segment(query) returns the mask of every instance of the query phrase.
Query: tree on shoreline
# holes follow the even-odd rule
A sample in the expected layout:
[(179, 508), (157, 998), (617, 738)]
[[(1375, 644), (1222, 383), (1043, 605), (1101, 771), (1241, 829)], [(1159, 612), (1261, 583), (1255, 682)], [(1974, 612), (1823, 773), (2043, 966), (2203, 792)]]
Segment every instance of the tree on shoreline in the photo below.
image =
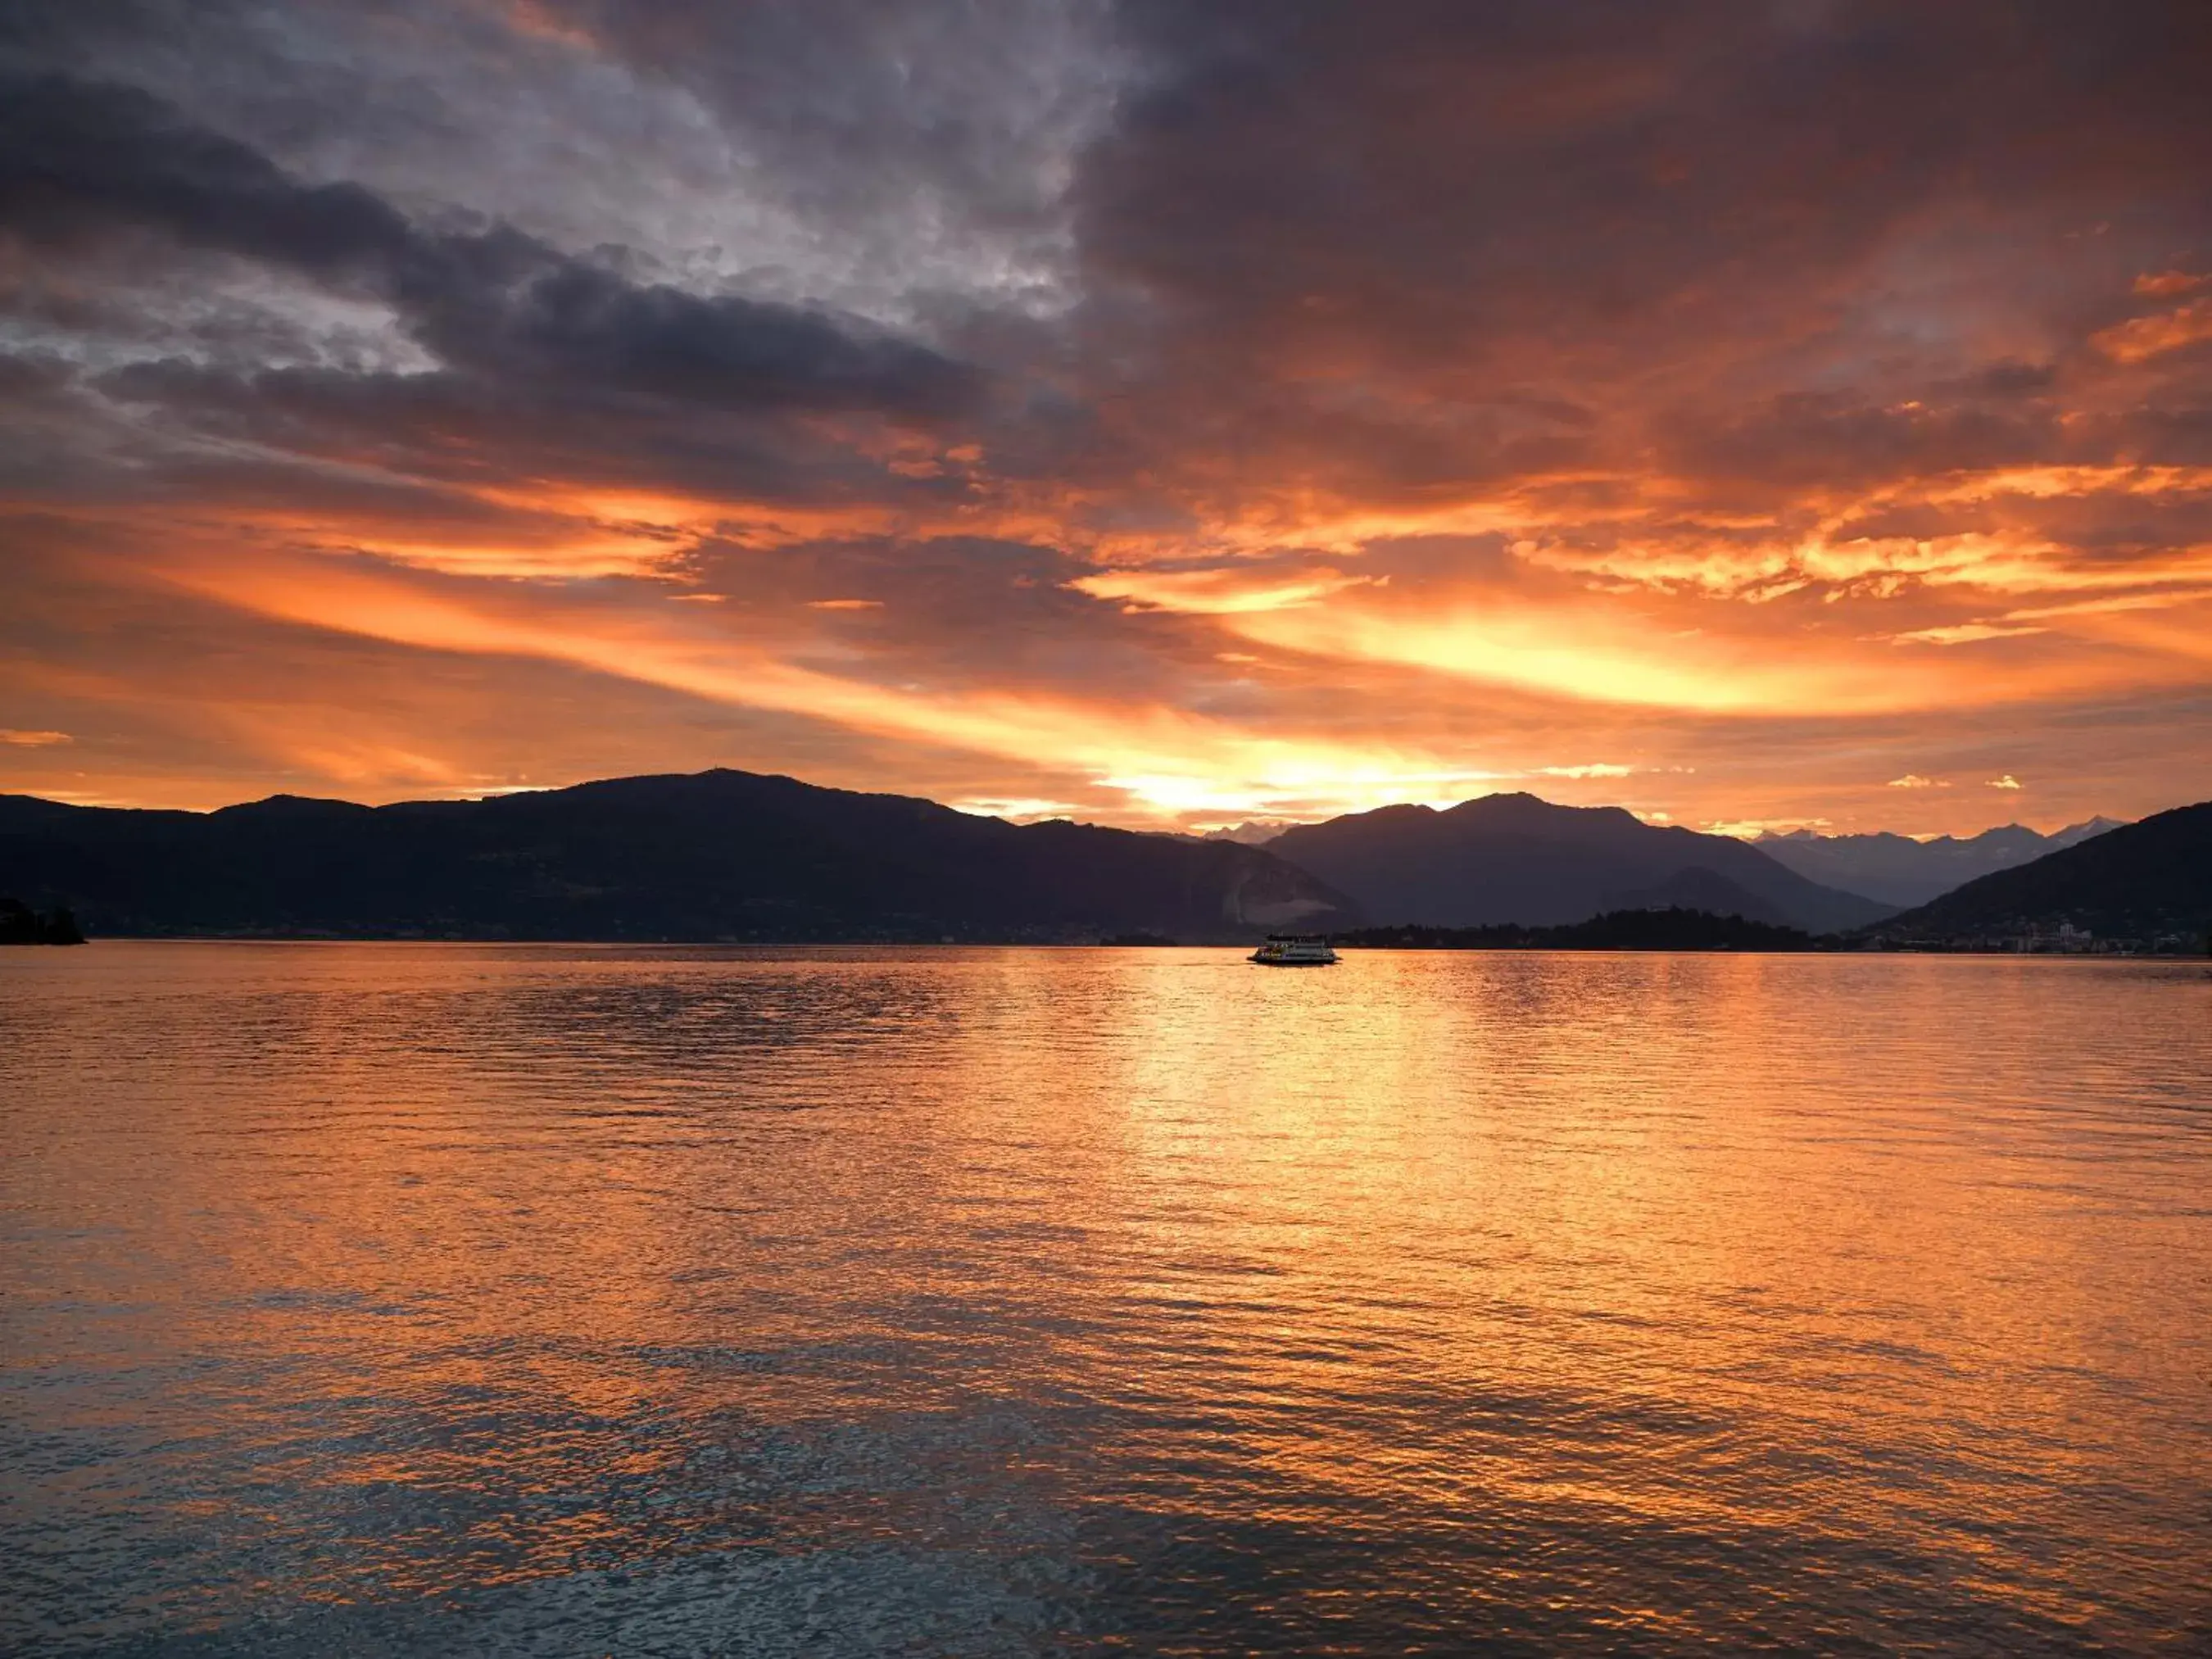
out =
[(62, 906), (47, 914), (38, 913), (20, 901), (0, 896), (0, 945), (80, 945), (87, 942), (70, 909)]

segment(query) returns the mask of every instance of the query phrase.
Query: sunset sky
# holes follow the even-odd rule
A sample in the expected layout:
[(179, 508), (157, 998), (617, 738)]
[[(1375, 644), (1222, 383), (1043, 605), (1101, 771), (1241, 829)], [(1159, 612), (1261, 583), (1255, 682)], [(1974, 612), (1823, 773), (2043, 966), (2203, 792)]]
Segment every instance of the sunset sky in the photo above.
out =
[(1194, 829), (1518, 788), (1702, 827), (1951, 831), (2144, 813), (2212, 795), (2212, 5), (1977, 1), (1297, 1), (117, 0), (9, 8), (0, 25), (0, 789), (99, 804), (207, 807), (283, 791), (381, 802), (726, 764), (1014, 814)]

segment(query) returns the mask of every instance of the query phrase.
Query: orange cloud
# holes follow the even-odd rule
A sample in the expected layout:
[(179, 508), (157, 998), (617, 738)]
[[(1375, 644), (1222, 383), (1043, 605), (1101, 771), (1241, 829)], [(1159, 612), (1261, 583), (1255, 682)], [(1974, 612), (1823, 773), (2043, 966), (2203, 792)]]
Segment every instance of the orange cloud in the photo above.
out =
[(2094, 335), (2094, 343), (2118, 362), (2131, 364), (2212, 338), (2212, 301), (2201, 301), (2159, 315), (2132, 319)]
[(1593, 604), (1542, 607), (1486, 604), (1469, 609), (1438, 608), (1405, 613), (1363, 611), (1342, 605), (1322, 611), (1281, 611), (1232, 618), (1234, 630), (1260, 643), (1319, 655), (1391, 662), (1586, 702), (1624, 703), (1718, 714), (1790, 708), (1848, 714), (1899, 709), (1924, 704), (1936, 690), (1930, 675), (1878, 670), (1814, 644), (1784, 652), (1769, 642), (1683, 634), (1627, 613), (1609, 613)]
[(1969, 644), (1989, 640), (2030, 635), (2047, 631), (2034, 626), (2013, 626), (1980, 623), (1936, 626), (1890, 635), (1893, 641), (1901, 644), (1926, 644), (1942, 646)]
[(2136, 295), (2160, 297), (2169, 297), (2192, 291), (2212, 282), (2212, 276), (2191, 273), (2178, 270), (2170, 270), (2163, 272), (2141, 274), (2133, 282), (2132, 289)]
[(1098, 599), (1127, 600), (1133, 606), (1205, 615), (1232, 616), (1308, 605), (1344, 590), (1376, 582), (1376, 577), (1346, 574), (1333, 569), (1314, 569), (1287, 575), (1231, 567), (1194, 571), (1109, 570), (1073, 580), (1067, 586)]

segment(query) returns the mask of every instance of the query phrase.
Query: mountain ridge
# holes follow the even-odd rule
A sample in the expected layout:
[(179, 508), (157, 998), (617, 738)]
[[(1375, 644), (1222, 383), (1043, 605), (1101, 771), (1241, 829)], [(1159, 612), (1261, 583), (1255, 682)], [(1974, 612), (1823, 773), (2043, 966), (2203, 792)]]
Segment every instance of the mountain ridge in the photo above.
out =
[(823, 788), (790, 777), (721, 769), (647, 775), (460, 801), (406, 801), (379, 806), (280, 794), (204, 813), (74, 806), (23, 796), (0, 796), (0, 886), (36, 903), (70, 905), (92, 933), (771, 941), (957, 940), (1050, 942), (1141, 931), (1189, 939), (1244, 940), (1278, 927), (1343, 927), (1360, 920), (1355, 907), (1310, 875), (1259, 849), (1055, 821), (1021, 826), (911, 797)]
[(1756, 908), (1757, 919), (1824, 934), (1878, 922), (1895, 908), (1811, 881), (1743, 841), (1643, 822), (1624, 808), (1564, 806), (1519, 792), (1477, 797), (1440, 810), (1419, 804), (1400, 804), (1288, 830), (1267, 843), (1267, 850), (1307, 870), (1358, 903), (1376, 924), (1476, 927), (1504, 924), (1554, 926), (1578, 922), (1621, 906), (1730, 903), (1735, 915)]
[[(1406, 802), (1285, 830), (1256, 848), (1227, 837), (1164, 835), (1053, 820), (1017, 825), (909, 796), (818, 787), (789, 776), (720, 769), (611, 779), (467, 800), (413, 800), (376, 805), (283, 793), (204, 812), (89, 806), (0, 794), (0, 888), (47, 908), (70, 908), (96, 933), (785, 941), (1061, 941), (1137, 935), (1229, 942), (1279, 928), (1559, 927), (1620, 911), (1687, 909), (1816, 933), (1865, 933), (1878, 927), (1971, 932), (1965, 920), (1996, 902), (1985, 878), (1903, 916), (1875, 897), (1811, 880), (1774, 850), (1904, 837), (1778, 837), (1755, 843), (1644, 822), (1622, 807), (1566, 807), (1524, 793), (1479, 797), (1442, 809)], [(2100, 857), (2105, 893), (2063, 892), (2043, 866), (2122, 836), (2121, 851), (2147, 844), (2100, 819), (2047, 836), (2013, 825), (1952, 846), (2078, 840), (2047, 857), (1991, 874), (2023, 878), (2009, 921), (2080, 911), (2081, 926), (2192, 925), (2190, 869), (2135, 879)]]
[(1890, 917), (1873, 931), (1886, 938), (1942, 939), (2050, 933), (2068, 925), (2107, 938), (2178, 935), (2193, 945), (2212, 930), (2212, 800), (2170, 810), (2100, 834), (2024, 866), (1985, 875), (1921, 906)]
[(2121, 821), (2100, 816), (2045, 835), (2018, 823), (1997, 826), (1969, 837), (1939, 836), (1923, 841), (1889, 831), (1830, 836), (1808, 830), (1763, 833), (1750, 843), (1808, 878), (1905, 908), (1922, 904), (1983, 875), (2016, 867), (2121, 826)]

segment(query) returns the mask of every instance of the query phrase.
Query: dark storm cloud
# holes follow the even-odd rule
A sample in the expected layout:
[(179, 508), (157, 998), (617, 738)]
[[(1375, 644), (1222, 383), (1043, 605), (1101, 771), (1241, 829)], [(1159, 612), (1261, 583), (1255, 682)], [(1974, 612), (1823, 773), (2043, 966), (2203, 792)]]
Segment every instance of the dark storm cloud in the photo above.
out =
[(572, 29), (617, 59), (690, 89), (762, 147), (775, 168), (833, 216), (875, 213), (919, 189), (942, 194), (986, 222), (1045, 223), (1057, 212), (1055, 182), (1042, 173), (1039, 131), (1079, 125), (1083, 94), (1111, 72), (1102, 38), (1108, 7), (1097, 3), (1052, 4), (1033, 0), (970, 0), (931, 7), (886, 5), (877, 0), (763, 0), (736, 6), (713, 0), (539, 0), (531, 11), (547, 24)]
[(2212, 148), (2202, 114), (2201, 68), (2212, 47), (2212, 15), (2193, 4), (2040, 5), (1976, 0), (1936, 8), (1909, 3), (1619, 4), (1508, 0), (1477, 7), (1424, 0), (1383, 7), (1247, 0), (1199, 7), (1136, 0), (1122, 14), (1149, 60), (1168, 65), (1153, 95), (1130, 108), (1116, 143), (1096, 151), (1084, 187), (1094, 252), (1189, 295), (1353, 306), (1392, 291), (1455, 308), (1496, 297), (1466, 283), (1541, 276), (1547, 291), (1519, 296), (1524, 307), (1601, 322), (1667, 298), (1687, 276), (1734, 268), (1741, 278), (1771, 276), (1752, 262), (1778, 250), (1860, 256), (1865, 233), (1945, 192), (2060, 191), (2079, 206), (2091, 181), (2100, 221), (2172, 205), (2166, 194), (2200, 181)]
[[(380, 468), (436, 488), (539, 489), (543, 479), (567, 487), (696, 493), (709, 501), (894, 508), (957, 501), (969, 487), (959, 473), (905, 477), (808, 421), (775, 418), (793, 410), (714, 407), (592, 380), (551, 380), (514, 372), (384, 373), (306, 368), (243, 371), (172, 360), (130, 366), (98, 378), (96, 387), (112, 404), (148, 406), (169, 434), (268, 447), (297, 456)], [(161, 457), (162, 468), (184, 488), (234, 475), (172, 450)], [(320, 476), (300, 476), (289, 485), (304, 507), (324, 506), (331, 491)]]
[(133, 88), (47, 76), (0, 82), (0, 207), (16, 232), (58, 243), (143, 224), (185, 241), (293, 265), (320, 277), (369, 280), (412, 263), (420, 254), (411, 227), (397, 211), (356, 185), (303, 188), (246, 147), (191, 124), (161, 100)]
[(2212, 386), (2206, 386), (2203, 401), (2192, 404), (2139, 407), (2128, 412), (2114, 436), (2116, 448), (2154, 462), (2187, 466), (2212, 466)]
[(756, 296), (818, 302), (894, 322), (937, 310), (1064, 301), (1068, 252), (1063, 196), (1070, 154), (1105, 121), (1119, 74), (1099, 0), (971, 0), (952, 6), (903, 7), (836, 0), (750, 0), (741, 5), (574, 0), (117, 0), (0, 19), (0, 56), (33, 62), (145, 87), (309, 180), (359, 182), (410, 210), (486, 214), (574, 253), (613, 242), (655, 256), (686, 286), (734, 283)]
[(478, 373), (613, 388), (722, 409), (866, 410), (909, 416), (942, 416), (972, 401), (978, 388), (973, 372), (926, 348), (858, 325), (786, 306), (635, 283), (503, 226), (467, 234), (423, 229), (373, 193), (352, 184), (304, 185), (244, 145), (190, 123), (158, 100), (135, 89), (51, 76), (0, 86), (0, 212), (18, 234), (58, 246), (117, 230), (156, 230), (183, 243), (289, 267), (320, 282), (390, 301), (421, 342), (447, 363)]
[(2069, 449), (2057, 410), (1961, 406), (1869, 407), (1845, 396), (1798, 393), (1782, 396), (1714, 424), (1690, 416), (1664, 435), (1667, 457), (1684, 475), (1717, 481), (1758, 481), (1781, 492), (1809, 485), (1859, 488), (1903, 477), (2057, 460)]
[[(1083, 170), (1078, 192), (1087, 264), (1178, 348), (1130, 392), (1147, 427), (1186, 436), (1234, 417), (1252, 452), (1304, 459), (1343, 434), (1331, 483), (1394, 494), (1444, 473), (1385, 462), (1437, 443), (1468, 479), (1524, 465), (1497, 416), (1501, 394), (1534, 388), (1603, 404), (1616, 453), (1686, 411), (1710, 425), (1751, 417), (1740, 403), (1791, 397), (1866, 406), (1864, 416), (1799, 423), (1792, 471), (1887, 456), (1906, 466), (1936, 434), (1884, 430), (1874, 410), (1977, 374), (1995, 392), (2027, 389), (1999, 327), (2087, 335), (2146, 266), (2203, 255), (2212, 149), (2200, 73), (2212, 57), (2212, 10), (2194, 5), (1598, 4), (1138, 3), (1121, 12), (1139, 52), (1161, 72)], [(2033, 420), (2007, 434), (1982, 414), (1948, 420), (1963, 465), (2012, 447), (2029, 458), (2048, 441)]]
[[(1215, 510), (1283, 479), (1393, 505), (1628, 460), (1650, 441), (1738, 486), (2047, 459), (2063, 371), (1981, 338), (1992, 319), (2084, 332), (2126, 312), (2125, 283), (2152, 252), (2183, 258), (2202, 224), (2175, 222), (2175, 191), (2212, 163), (2185, 64), (2212, 36), (2193, 8), (1727, 6), (1128, 5), (1114, 20), (1142, 89), (1082, 151), (1073, 198), (1086, 301), (1060, 332), (957, 325), (1021, 392), (985, 436), (1008, 478), (1071, 478), (1123, 493), (1079, 520), (1099, 528), (1188, 522), (1146, 492), (1193, 490)], [(314, 184), (135, 89), (47, 78), (7, 99), (0, 185), (10, 216), (56, 234), (121, 222), (274, 264), (395, 307), (410, 336), (447, 368), (561, 406), (591, 447), (620, 453), (624, 422), (660, 449), (666, 407), (863, 411), (937, 422), (981, 410), (979, 371), (933, 347), (816, 309), (653, 279), (650, 252), (568, 252), (507, 225), (427, 223), (356, 183)], [(923, 192), (988, 220), (1045, 219), (1043, 166), (1024, 138), (1066, 92), (1029, 58), (1076, 51), (1100, 31), (1095, 12), (975, 8), (933, 32), (897, 8), (540, 0), (512, 14), (699, 97), (823, 222), (880, 218), (888, 196)], [(268, 8), (229, 4), (210, 14), (216, 38), (269, 48)], [(798, 464), (752, 434), (716, 438), (738, 477)], [(343, 108), (263, 112), (264, 130), (342, 128)], [(135, 33), (185, 40), (175, 7), (139, 6)], [(1938, 236), (1936, 226), (2011, 214), (2027, 203), (2033, 221)], [(489, 157), (461, 156), (453, 184), (497, 183)], [(2022, 273), (2020, 238), (2075, 236)], [(390, 35), (431, 39), (431, 14), (401, 8)], [(118, 50), (92, 8), (72, 35)], [(240, 89), (240, 107), (284, 105), (283, 89)], [(480, 35), (495, 13), (463, 9), (451, 29)], [(2139, 423), (2189, 436), (2187, 408)], [(423, 400), (389, 387), (396, 421)], [(671, 445), (672, 483), (696, 472)]]
[(968, 536), (920, 539), (824, 538), (763, 557), (759, 550), (707, 540), (685, 554), (680, 567), (697, 593), (726, 600), (722, 614), (763, 617), (788, 624), (793, 615), (811, 610), (811, 625), (900, 663), (902, 672), (929, 682), (1044, 690), (1079, 684), (1093, 696), (1140, 700), (1156, 683), (1163, 660), (1213, 672), (1218, 641), (1193, 618), (1166, 612), (1131, 616), (1118, 603), (1091, 597), (1070, 586), (1092, 568), (1061, 548)]

